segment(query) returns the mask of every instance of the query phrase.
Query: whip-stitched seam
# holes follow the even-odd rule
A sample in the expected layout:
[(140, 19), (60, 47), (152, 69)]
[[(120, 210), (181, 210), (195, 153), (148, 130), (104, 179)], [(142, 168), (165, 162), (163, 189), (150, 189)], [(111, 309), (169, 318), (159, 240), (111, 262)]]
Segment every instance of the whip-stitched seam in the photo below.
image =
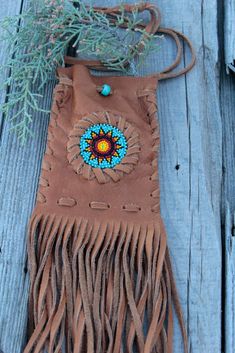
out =
[[(159, 128), (154, 114), (157, 112), (157, 108), (155, 96), (155, 92), (151, 90), (138, 91), (138, 97), (142, 98), (147, 108), (147, 115), (149, 119), (149, 123), (152, 130), (153, 148), (158, 157), (159, 144)], [(67, 84), (61, 82), (55, 87), (54, 92), (55, 99), (53, 104), (51, 113), (53, 117), (50, 124), (58, 127), (57, 120), (60, 109), (68, 98), (69, 94), (69, 86), (71, 86), (71, 80), (69, 80)], [(53, 150), (50, 144), (54, 137), (51, 131), (49, 131), (48, 136), (47, 147), (42, 167), (42, 170), (49, 171), (51, 170), (51, 163), (46, 159), (46, 155), (53, 155)], [(132, 170), (126, 166), (120, 168), (120, 171), (117, 167), (115, 171), (111, 169), (106, 169), (107, 175), (111, 180), (116, 181), (120, 180), (124, 172), (129, 172)], [(37, 200), (42, 203), (46, 202), (46, 197), (41, 189), (49, 187), (49, 182), (44, 173), (40, 180), (40, 191), (39, 189)], [(149, 195), (157, 201), (150, 209), (154, 212), (159, 212), (159, 186)], [(61, 206), (74, 206), (77, 204), (76, 200), (69, 198), (60, 198), (57, 203)], [(149, 176), (149, 180), (153, 181), (158, 177), (157, 168), (157, 160), (153, 159), (151, 163), (153, 173)], [(89, 207), (96, 209), (109, 209), (111, 205), (100, 202), (91, 202)], [(139, 212), (141, 209), (138, 205), (128, 204), (122, 207), (123, 210), (130, 212)], [(135, 141), (136, 133), (133, 137), (134, 128), (130, 125), (126, 128), (126, 137), (133, 139), (133, 142), (137, 142), (137, 138)], [(138, 160), (138, 155), (134, 155), (134, 153), (140, 153), (140, 146), (132, 146), (132, 154), (136, 157), (134, 162), (133, 157), (131, 161), (134, 165)], [(76, 134), (71, 136), (70, 143), (67, 148), (69, 153), (74, 145), (73, 137), (77, 137)], [(98, 170), (98, 175), (94, 175), (100, 183), (107, 182), (104, 178), (105, 177), (100, 175)], [(106, 111), (105, 113), (108, 117), (108, 121), (111, 123), (113, 119)], [(98, 113), (94, 113), (92, 121), (97, 117), (98, 119)], [(82, 166), (78, 166), (77, 172), (81, 167)], [(87, 171), (86, 175), (89, 175), (89, 171)], [(77, 153), (79, 151), (72, 151)]]
[(156, 188), (150, 193), (150, 197), (156, 202), (152, 205), (151, 210), (153, 212), (160, 213), (160, 208), (159, 187), (157, 161), (159, 153), (159, 144), (160, 146), (159, 139), (160, 141), (159, 132), (159, 125), (158, 120), (156, 116), (157, 110), (157, 106), (155, 92), (154, 90), (146, 89), (144, 90), (138, 90), (137, 95), (141, 100), (144, 106), (143, 110), (147, 109), (147, 118), (151, 128), (153, 144), (152, 145), (152, 151), (157, 153), (151, 162), (152, 173), (149, 177), (149, 181), (156, 181), (157, 183)]
[[(61, 109), (64, 104), (68, 99), (70, 95), (70, 86), (72, 86), (72, 80), (66, 77), (60, 77), (60, 82), (55, 87), (53, 93), (53, 103), (51, 111), (51, 119), (50, 124), (53, 128), (58, 126), (57, 121), (58, 115)], [(46, 156), (53, 156), (54, 154), (53, 147), (52, 149), (51, 143), (54, 139), (53, 133), (49, 126), (47, 138), (47, 145), (42, 165), (42, 174), (39, 182), (40, 188), (37, 194), (37, 201), (41, 203), (46, 203), (46, 196), (43, 191), (50, 186), (49, 181), (44, 172), (49, 172), (52, 170), (52, 166)], [(73, 199), (69, 198), (60, 198), (57, 203), (62, 206), (74, 206), (77, 202)]]

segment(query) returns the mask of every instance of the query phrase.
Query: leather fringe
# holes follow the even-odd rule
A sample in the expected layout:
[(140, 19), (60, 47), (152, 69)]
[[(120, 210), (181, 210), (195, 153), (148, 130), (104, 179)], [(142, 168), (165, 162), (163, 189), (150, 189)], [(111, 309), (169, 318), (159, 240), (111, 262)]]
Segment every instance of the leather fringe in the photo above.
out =
[(34, 215), (30, 222), (28, 248), (30, 270), (29, 331), (30, 338), (23, 353), (38, 353), (46, 351), (50, 353), (61, 353), (64, 346), (67, 353), (124, 353), (168, 353), (172, 353), (173, 323), (173, 303), (176, 310), (183, 334), (185, 351), (187, 351), (187, 342), (182, 315), (171, 268), (164, 227), (162, 222), (145, 225), (127, 224), (123, 222), (97, 222), (91, 223), (84, 219), (73, 219), (55, 216)]

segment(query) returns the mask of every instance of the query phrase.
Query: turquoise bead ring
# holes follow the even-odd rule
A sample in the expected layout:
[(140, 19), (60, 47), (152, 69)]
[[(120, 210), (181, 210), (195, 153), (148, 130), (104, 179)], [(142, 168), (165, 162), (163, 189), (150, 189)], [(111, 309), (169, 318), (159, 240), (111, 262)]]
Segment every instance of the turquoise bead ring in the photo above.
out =
[(125, 137), (123, 133), (116, 127), (109, 124), (102, 123), (100, 124), (96, 124), (89, 127), (80, 138), (80, 152), (85, 162), (94, 168), (112, 168), (118, 164), (119, 164), (126, 154), (127, 150), (127, 142)]

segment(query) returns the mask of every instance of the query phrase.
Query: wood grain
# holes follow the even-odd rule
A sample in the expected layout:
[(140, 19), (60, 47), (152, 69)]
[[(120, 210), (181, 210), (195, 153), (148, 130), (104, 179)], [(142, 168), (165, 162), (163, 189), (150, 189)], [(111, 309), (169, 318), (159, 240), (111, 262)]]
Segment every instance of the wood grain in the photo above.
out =
[[(158, 100), (161, 140), (160, 159), (161, 211), (167, 229), (169, 245), (176, 279), (187, 325), (191, 353), (221, 353), (221, 227), (220, 216), (222, 169), (222, 131), (219, 101), (219, 91), (217, 25), (217, 4), (215, 0), (202, 1), (173, 0), (169, 2), (159, 0), (158, 5), (163, 15), (163, 27), (169, 26), (184, 32), (191, 39), (196, 50), (197, 60), (196, 68), (185, 77), (160, 82), (157, 94)], [(48, 117), (38, 114), (34, 121), (35, 137), (22, 149), (15, 136), (9, 133), (9, 125), (4, 121), (1, 136), (0, 219), (0, 349), (5, 353), (21, 353), (26, 337), (27, 298), (28, 290), (28, 275), (26, 271), (26, 232), (27, 224), (35, 199), (41, 163), (46, 141)], [(150, 57), (139, 73), (143, 74), (159, 71), (173, 61), (175, 54), (175, 48), (171, 40), (166, 37), (159, 40), (160, 50)], [(20, 10), (20, 1), (4, 1), (2, 16)], [(176, 324), (174, 339), (174, 353), (182, 352), (181, 336)], [(91, 2), (97, 5), (115, 5), (121, 1), (100, 1)], [(45, 93), (45, 106), (50, 106), (51, 86)], [(188, 49), (184, 48), (184, 63), (189, 61)], [(4, 60), (6, 53), (1, 45), (1, 60)]]
[(223, 336), (224, 346), (224, 350), (226, 353), (230, 353), (234, 352), (235, 342), (234, 338), (235, 336), (235, 246), (234, 242), (235, 238), (235, 218), (234, 214), (235, 210), (235, 182), (234, 184), (235, 176), (235, 101), (235, 79), (233, 75), (227, 75), (225, 68), (225, 62), (222, 54), (220, 85), (220, 95), (222, 122), (223, 140), (223, 178), (222, 201), (222, 205), (221, 209), (222, 213), (223, 245), (223, 256), (224, 260), (223, 277), (223, 290), (224, 308), (223, 312), (224, 332)]
[[(35, 117), (33, 128), (35, 135), (33, 139), (29, 140), (25, 147), (21, 147), (15, 135), (9, 133), (10, 125), (4, 120), (2, 120), (0, 155), (0, 228), (0, 342), (0, 348), (3, 353), (21, 353), (26, 340), (27, 308), (28, 292), (28, 277), (26, 261), (26, 244), (27, 224), (34, 204), (43, 153), (45, 147), (48, 121), (48, 117), (40, 114)], [(1, 16), (12, 15), (20, 12), (23, 5), (20, 1), (12, 0), (3, 1), (3, 7), (1, 7)], [(45, 93), (45, 106), (50, 107), (51, 87), (49, 87)], [(6, 48), (0, 44), (1, 61), (3, 62), (7, 56)], [(23, 4), (28, 7), (28, 3)]]
[[(217, 23), (216, 1), (181, 1), (165, 8), (163, 0), (159, 5), (164, 15), (163, 20), (164, 26), (169, 26), (181, 30), (190, 37), (196, 50), (197, 61), (196, 68), (185, 77), (165, 82), (158, 88), (161, 134), (161, 157), (160, 161), (162, 198), (161, 199), (161, 208), (167, 229), (169, 242), (181, 299), (184, 309), (190, 341), (189, 352), (221, 352), (221, 327), (220, 323), (221, 297), (221, 240), (220, 219), (221, 171), (222, 149), (221, 120), (218, 96), (217, 64), (218, 60), (218, 43), (215, 35)], [(175, 339), (176, 352), (181, 352), (178, 330)], [(167, 56), (160, 58), (165, 63)], [(188, 61), (187, 51), (184, 59)]]
[(235, 219), (229, 208), (229, 204), (227, 204), (226, 212), (225, 235), (225, 271), (226, 275), (225, 280), (225, 289), (226, 287), (225, 296), (225, 318), (224, 322), (225, 326), (225, 353), (234, 353), (235, 340), (234, 336), (235, 328), (235, 275), (235, 234), (234, 229)]

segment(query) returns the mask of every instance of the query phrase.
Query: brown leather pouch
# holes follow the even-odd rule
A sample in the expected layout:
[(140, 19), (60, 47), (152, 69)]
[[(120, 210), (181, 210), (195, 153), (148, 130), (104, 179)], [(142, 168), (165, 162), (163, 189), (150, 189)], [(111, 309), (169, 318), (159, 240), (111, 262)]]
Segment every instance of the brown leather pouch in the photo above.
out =
[[(156, 16), (157, 11), (151, 5), (152, 19), (148, 29), (154, 33), (159, 31), (172, 36), (179, 48), (175, 62), (161, 73), (146, 77), (98, 77), (91, 74), (88, 67), (102, 68), (102, 63), (80, 62), (73, 58), (66, 59), (72, 66), (58, 69), (59, 82), (55, 88), (46, 151), (44, 156), (36, 205), (29, 225), (28, 249), (30, 273), (29, 328), (30, 338), (24, 352), (61, 352), (66, 341), (66, 352), (110, 353), (129, 352), (149, 353), (154, 352), (172, 352), (173, 318), (173, 305), (176, 310), (182, 331), (185, 353), (187, 349), (187, 339), (171, 268), (164, 225), (160, 215), (157, 155), (159, 147), (159, 127), (157, 119), (156, 91), (159, 80), (178, 76), (186, 72), (193, 66), (195, 58), (190, 42), (181, 33), (168, 29), (160, 29)], [(180, 37), (186, 40), (192, 51), (192, 61), (189, 66), (176, 73), (171, 71), (179, 64), (181, 56)], [(106, 97), (99, 93), (104, 84), (111, 86), (112, 93)], [(113, 14), (118, 13), (117, 9), (109, 9)]]

